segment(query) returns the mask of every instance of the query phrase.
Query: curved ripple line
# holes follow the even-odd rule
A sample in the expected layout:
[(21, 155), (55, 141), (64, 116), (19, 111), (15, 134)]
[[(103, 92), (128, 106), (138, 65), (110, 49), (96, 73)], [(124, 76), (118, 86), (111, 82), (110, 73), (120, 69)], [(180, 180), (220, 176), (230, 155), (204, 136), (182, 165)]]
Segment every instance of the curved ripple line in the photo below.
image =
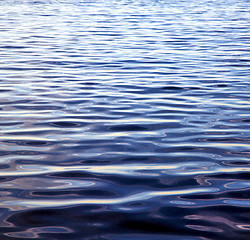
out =
[(11, 198), (8, 200), (2, 201), (2, 207), (7, 207), (13, 211), (17, 210), (21, 210), (33, 208), (46, 207), (64, 207), (74, 205), (84, 205), (82, 204), (93, 205), (98, 204), (102, 205), (106, 205), (121, 204), (134, 202), (139, 201), (143, 201), (158, 197), (168, 196), (185, 195), (198, 193), (213, 192), (217, 192), (220, 190), (216, 188), (193, 188), (191, 189), (178, 190), (164, 191), (151, 191), (143, 192), (124, 197), (115, 198), (109, 199), (68, 199), (63, 201), (55, 200), (23, 200), (16, 198)]
[(1, 177), (14, 176), (21, 176), (38, 175), (52, 173), (58, 173), (76, 171), (88, 172), (102, 174), (124, 175), (129, 176), (148, 176), (173, 175), (178, 175), (187, 176), (204, 174), (225, 173), (250, 172), (250, 167), (243, 167), (221, 166), (218, 164), (207, 162), (191, 162), (187, 163), (169, 164), (170, 165), (162, 164), (131, 164), (109, 165), (98, 165), (84, 166), (80, 165), (76, 166), (68, 166), (64, 167), (60, 166), (36, 165), (37, 166), (29, 165), (19, 165), (16, 170), (8, 171), (1, 171), (0, 174)]

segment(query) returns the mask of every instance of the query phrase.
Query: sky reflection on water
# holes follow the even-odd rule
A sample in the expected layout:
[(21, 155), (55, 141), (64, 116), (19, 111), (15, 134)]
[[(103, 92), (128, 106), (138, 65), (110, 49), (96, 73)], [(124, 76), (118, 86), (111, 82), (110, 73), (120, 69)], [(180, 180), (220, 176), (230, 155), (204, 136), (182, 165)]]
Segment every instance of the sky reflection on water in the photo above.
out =
[(249, 91), (249, 2), (244, 0), (189, 1), (115, 0), (87, 1), (81, 0), (3, 0), (0, 4), (0, 158), (0, 200), (1, 204), (0, 225), (0, 240), (36, 239), (109, 240), (140, 239), (149, 240), (199, 240), (218, 239), (247, 240), (249, 233), (249, 126), (250, 118)]

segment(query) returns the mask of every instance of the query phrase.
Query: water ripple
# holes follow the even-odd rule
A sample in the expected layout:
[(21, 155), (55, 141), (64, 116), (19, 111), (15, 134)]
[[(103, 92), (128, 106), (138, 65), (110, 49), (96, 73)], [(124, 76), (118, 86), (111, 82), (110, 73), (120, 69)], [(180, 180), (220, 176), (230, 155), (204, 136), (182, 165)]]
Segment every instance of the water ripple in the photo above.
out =
[(0, 239), (44, 239), (48, 240), (63, 239), (109, 240), (142, 239), (149, 240), (174, 239), (233, 239), (245, 240), (249, 238), (249, 211), (250, 133), (249, 128), (250, 116), (249, 91), (249, 6), (246, 0), (191, 1), (149, 0), (102, 0), (98, 1), (68, 0), (2, 0), (0, 4), (0, 158), (0, 199), (1, 203), (0, 226)]

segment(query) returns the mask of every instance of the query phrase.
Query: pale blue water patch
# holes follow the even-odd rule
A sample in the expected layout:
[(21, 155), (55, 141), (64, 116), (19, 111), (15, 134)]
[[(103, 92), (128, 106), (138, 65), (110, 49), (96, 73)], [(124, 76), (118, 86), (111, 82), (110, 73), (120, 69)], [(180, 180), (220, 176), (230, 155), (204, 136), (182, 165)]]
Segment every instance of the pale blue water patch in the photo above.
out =
[(233, 239), (246, 240), (249, 234), (249, 159), (250, 155), (249, 46), (249, 1), (243, 0), (192, 1), (150, 0), (103, 0), (99, 1), (71, 0), (3, 0), (0, 4), (0, 198), (1, 205), (0, 239), (49, 239), (102, 240), (147, 239)]

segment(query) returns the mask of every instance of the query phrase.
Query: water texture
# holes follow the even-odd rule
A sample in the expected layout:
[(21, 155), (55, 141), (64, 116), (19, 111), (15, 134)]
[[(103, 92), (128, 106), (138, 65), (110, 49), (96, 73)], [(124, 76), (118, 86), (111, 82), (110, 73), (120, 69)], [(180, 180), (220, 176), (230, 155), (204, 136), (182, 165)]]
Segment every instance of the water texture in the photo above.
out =
[(249, 240), (250, 228), (250, 100), (249, 41), (250, 23), (249, 0), (243, 0), (98, 0), (2, 0), (0, 4), (0, 229), (0, 240), (40, 239), (45, 240), (205, 240), (213, 239), (228, 240)]

